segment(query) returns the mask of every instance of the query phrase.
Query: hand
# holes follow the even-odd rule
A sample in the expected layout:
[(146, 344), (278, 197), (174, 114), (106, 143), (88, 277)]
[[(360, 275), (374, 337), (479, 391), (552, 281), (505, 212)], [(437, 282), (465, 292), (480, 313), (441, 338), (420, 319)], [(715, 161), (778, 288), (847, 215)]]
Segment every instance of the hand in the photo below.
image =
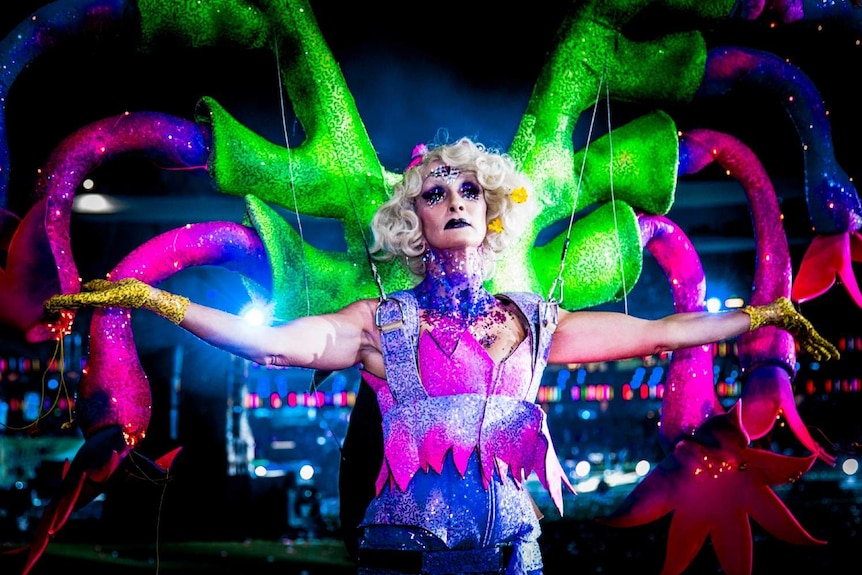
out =
[(819, 334), (808, 320), (799, 313), (788, 298), (780, 297), (769, 304), (758, 306), (747, 306), (741, 310), (751, 317), (750, 331), (768, 325), (781, 328), (792, 334), (802, 348), (812, 355), (817, 360), (840, 359), (840, 354), (837, 348)]
[(92, 280), (82, 285), (82, 291), (74, 294), (66, 294), (53, 296), (45, 301), (44, 306), (45, 311), (52, 314), (58, 313), (62, 310), (79, 309), (85, 307), (115, 307), (138, 308), (144, 307), (150, 296), (151, 290), (150, 286), (134, 278), (127, 278), (117, 282), (101, 279)]
[(53, 296), (44, 302), (46, 312), (55, 314), (63, 310), (78, 309), (84, 307), (119, 307), (136, 309), (140, 308), (147, 309), (178, 324), (183, 320), (189, 299), (156, 289), (135, 278), (127, 278), (114, 282), (102, 279), (92, 280), (82, 285), (82, 291), (75, 294), (66, 294)]

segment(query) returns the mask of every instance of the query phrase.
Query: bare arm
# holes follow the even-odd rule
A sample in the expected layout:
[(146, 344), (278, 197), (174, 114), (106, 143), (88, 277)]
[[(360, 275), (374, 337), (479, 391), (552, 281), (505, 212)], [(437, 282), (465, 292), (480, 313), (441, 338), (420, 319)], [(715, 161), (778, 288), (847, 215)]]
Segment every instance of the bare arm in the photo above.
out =
[(621, 313), (592, 311), (570, 312), (560, 309), (560, 318), (551, 346), (549, 359), (550, 363), (578, 363), (626, 359), (710, 343), (737, 336), (748, 331), (750, 326), (750, 316), (740, 311), (733, 311), (720, 313), (696, 312), (673, 314), (657, 320), (648, 320)]
[(379, 340), (374, 322), (374, 312), (377, 302), (373, 300), (360, 300), (334, 313), (299, 318), (284, 324), (275, 326), (255, 326), (233, 314), (190, 302), (180, 326), (214, 346), (263, 365), (292, 366), (332, 370), (344, 369), (360, 363), (365, 364), (370, 371), (377, 371), (376, 366), (381, 363)]

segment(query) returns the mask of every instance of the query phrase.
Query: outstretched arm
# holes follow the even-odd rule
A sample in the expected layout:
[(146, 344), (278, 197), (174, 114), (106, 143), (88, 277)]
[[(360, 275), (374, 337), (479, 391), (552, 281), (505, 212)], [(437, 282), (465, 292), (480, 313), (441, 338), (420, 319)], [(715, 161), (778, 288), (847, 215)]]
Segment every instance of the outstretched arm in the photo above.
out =
[(136, 279), (129, 278), (114, 282), (103, 280), (94, 280), (84, 284), (82, 293), (53, 296), (44, 303), (47, 313), (57, 313), (64, 309), (77, 309), (83, 307), (119, 307), (147, 309), (175, 323), (214, 346), (263, 365), (304, 367), (331, 370), (344, 369), (360, 363), (368, 370), (382, 377), (382, 359), (377, 329), (374, 323), (376, 300), (361, 300), (330, 314), (304, 317), (277, 326), (259, 326), (250, 324), (237, 315), (191, 302), (185, 298), (148, 285)]
[(251, 324), (236, 315), (190, 302), (180, 326), (214, 346), (263, 365), (304, 367), (328, 370), (344, 369), (360, 363), (375, 364), (372, 356), (379, 355), (379, 342), (373, 320), (376, 300), (361, 300), (330, 314), (304, 317), (276, 326), (259, 326)]
[(696, 312), (674, 314), (655, 320), (647, 320), (622, 313), (585, 311), (579, 312), (567, 312), (561, 309), (559, 322), (551, 346), (549, 361), (553, 363), (578, 363), (617, 360), (649, 355), (714, 342), (747, 332), (750, 324), (749, 316), (740, 311), (722, 313)]
[(737, 336), (750, 330), (769, 325), (785, 329), (793, 335), (803, 348), (819, 360), (838, 359), (840, 355), (837, 349), (817, 332), (806, 318), (797, 312), (790, 301), (785, 298), (779, 298), (772, 303), (761, 306), (749, 306), (740, 310), (720, 313), (694, 312), (673, 314), (657, 320), (648, 320), (614, 312), (567, 312), (562, 310), (549, 355), (550, 363), (577, 363), (625, 359), (706, 344)]

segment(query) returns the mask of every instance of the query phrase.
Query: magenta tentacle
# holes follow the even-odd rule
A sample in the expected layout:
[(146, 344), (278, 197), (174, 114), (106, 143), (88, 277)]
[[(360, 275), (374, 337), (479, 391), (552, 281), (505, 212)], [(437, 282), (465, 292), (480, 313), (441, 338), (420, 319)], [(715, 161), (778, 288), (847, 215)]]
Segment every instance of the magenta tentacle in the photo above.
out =
[(759, 18), (763, 15), (767, 15), (777, 17), (782, 23), (790, 23), (803, 19), (804, 15), (804, 8), (802, 0), (746, 0), (740, 3), (739, 14), (743, 19), (750, 20), (755, 20)]
[[(107, 425), (122, 424), (129, 437), (134, 441), (144, 436), (150, 418), (150, 391), (148, 381), (138, 359), (128, 310), (117, 308), (103, 308), (94, 311), (90, 334), (90, 351), (87, 367), (79, 388), (79, 409), (85, 403), (86, 422), (82, 419), (82, 427), (87, 434)], [(129, 254), (110, 274), (111, 279), (135, 278), (153, 285), (189, 267), (203, 265), (233, 266), (250, 276), (260, 275), (255, 268), (268, 268), (266, 253), (257, 232), (246, 226), (229, 222), (209, 222), (189, 225), (162, 234), (151, 239)], [(117, 399), (107, 404), (96, 403), (93, 413), (86, 402), (103, 395)]]
[[(661, 423), (658, 433), (663, 446), (669, 450), (680, 440), (691, 435), (710, 417), (724, 412), (715, 391), (712, 356), (712, 344), (674, 351), (668, 369), (664, 394), (662, 398)], [(666, 274), (673, 298), (675, 312), (705, 311), (706, 282), (700, 260), (689, 239), (680, 227), (664, 216), (639, 215), (639, 221), (643, 246), (650, 251)]]
[[(761, 163), (750, 149), (732, 136), (708, 130), (694, 130), (683, 135), (681, 142), (687, 158), (685, 168), (692, 173), (715, 161), (736, 178), (744, 188), (749, 203), (757, 249), (752, 300), (752, 305), (762, 305), (780, 297), (789, 297), (791, 286), (791, 262), (780, 210), (773, 186)], [(792, 388), (792, 380), (796, 372), (796, 360), (795, 341), (790, 333), (772, 326), (766, 326), (738, 337), (738, 354), (741, 368), (745, 376), (745, 385), (742, 397), (742, 416), (745, 428), (752, 439), (759, 439), (771, 431), (778, 415), (783, 415), (797, 439), (808, 449), (829, 464), (834, 464), (834, 457), (825, 452), (809, 433), (798, 413)]]
[(41, 321), (43, 314), (43, 301), (59, 292), (59, 282), (45, 227), (45, 217), (46, 203), (44, 199), (33, 204), (22, 220), (0, 208), (0, 234), (9, 233), (11, 237), (6, 246), (0, 246), (0, 255), (5, 252), (6, 269), (0, 269), (0, 323), (13, 326), (20, 330), (28, 342), (43, 342), (53, 338), (57, 335)]
[(64, 140), (52, 153), (42, 171), (36, 187), (37, 198), (46, 197), (48, 202), (46, 226), (60, 278), (61, 293), (74, 293), (80, 290), (80, 280), (71, 249), (69, 232), (72, 206), (76, 189), (87, 174), (106, 161), (120, 155), (134, 152), (145, 154), (166, 168), (205, 169), (211, 145), (211, 135), (207, 126), (161, 113), (139, 112), (124, 114), (95, 122), (79, 130)]
[[(86, 440), (75, 456), (60, 486), (39, 521), (22, 575), (26, 575), (42, 555), (52, 537), (62, 528), (75, 506), (90, 501), (102, 491), (106, 483), (145, 436), (151, 418), (152, 396), (147, 376), (140, 363), (131, 327), (131, 311), (118, 308), (104, 308), (94, 310), (90, 333), (90, 354), (77, 392), (76, 411), (79, 426)], [(155, 284), (191, 266), (214, 265), (234, 269), (249, 278), (270, 277), (266, 251), (256, 231), (246, 226), (230, 222), (209, 222), (189, 225), (156, 236), (129, 254), (110, 274), (113, 279), (136, 278), (148, 283)], [(152, 466), (157, 473), (169, 468), (179, 448), (158, 459)], [(135, 464), (139, 473), (142, 469), (140, 461)]]

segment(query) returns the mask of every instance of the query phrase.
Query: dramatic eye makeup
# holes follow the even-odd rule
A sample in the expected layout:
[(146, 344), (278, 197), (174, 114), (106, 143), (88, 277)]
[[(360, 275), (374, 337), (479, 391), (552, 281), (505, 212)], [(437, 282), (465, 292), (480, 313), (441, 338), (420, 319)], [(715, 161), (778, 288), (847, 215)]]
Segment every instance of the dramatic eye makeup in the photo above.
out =
[(464, 199), (474, 201), (479, 199), (482, 192), (482, 189), (477, 183), (468, 181), (461, 184), (459, 192)]
[(430, 207), (434, 206), (442, 202), (446, 194), (445, 190), (440, 186), (436, 186), (434, 187), (422, 192), (420, 197), (424, 200), (425, 204)]

